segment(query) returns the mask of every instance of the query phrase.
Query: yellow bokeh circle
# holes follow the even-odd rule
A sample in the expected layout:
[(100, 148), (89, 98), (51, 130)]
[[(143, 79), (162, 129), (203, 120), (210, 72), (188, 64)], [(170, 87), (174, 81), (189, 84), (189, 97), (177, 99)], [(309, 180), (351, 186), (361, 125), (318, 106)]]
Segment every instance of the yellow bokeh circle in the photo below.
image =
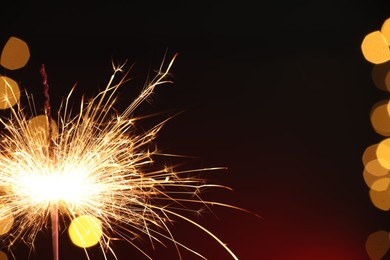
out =
[(376, 155), (379, 162), (384, 168), (389, 169), (390, 169), (390, 138), (386, 138), (379, 143), (376, 151)]
[(376, 64), (380, 64), (390, 60), (390, 52), (388, 43), (384, 35), (379, 31), (375, 31), (366, 35), (362, 42), (361, 47), (362, 52), (366, 60), (372, 63)]
[(10, 209), (6, 206), (0, 206), (0, 235), (4, 235), (7, 234), (10, 230), (14, 222), (14, 218), (12, 213)]
[(0, 251), (0, 260), (8, 260), (9, 259), (6, 254), (7, 253), (5, 253), (2, 251)]
[(3, 50), (0, 59), (0, 64), (4, 67), (10, 70), (14, 70), (19, 69), (25, 66), (28, 61), (30, 57), (30, 52), (27, 43), (20, 39), (16, 37), (10, 37), (9, 39), (3, 48)]
[(0, 109), (5, 109), (9, 108), (13, 106), (19, 101), (20, 97), (20, 90), (18, 85), (17, 82), (10, 78), (5, 76), (0, 76)]
[(381, 32), (387, 41), (388, 42), (390, 42), (390, 18), (386, 19), (381, 28)]
[[(45, 115), (38, 115), (28, 120), (28, 124), (27, 125), (29, 134), (32, 140), (33, 138), (35, 142), (35, 143), (44, 146), (48, 144), (47, 142), (49, 137), (49, 124), (48, 117)], [(58, 135), (58, 128), (57, 124), (53, 121), (51, 121), (51, 125), (52, 129), (51, 138), (53, 139), (57, 137)]]
[(68, 231), (71, 241), (77, 246), (83, 248), (87, 248), (98, 244), (103, 234), (102, 225), (100, 220), (95, 217), (88, 215), (83, 215), (73, 219), (69, 227)]
[(389, 103), (387, 99), (386, 102), (381, 101), (376, 104), (372, 109), (371, 113), (370, 114), (370, 120), (373, 127), (375, 131), (379, 134), (383, 136), (390, 136), (390, 122)]

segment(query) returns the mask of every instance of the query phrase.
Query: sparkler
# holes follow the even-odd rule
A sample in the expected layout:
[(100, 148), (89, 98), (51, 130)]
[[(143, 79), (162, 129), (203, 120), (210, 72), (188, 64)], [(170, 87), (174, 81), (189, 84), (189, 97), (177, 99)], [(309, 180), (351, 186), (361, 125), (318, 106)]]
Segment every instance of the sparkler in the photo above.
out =
[[(202, 200), (199, 194), (203, 188), (229, 188), (221, 185), (211, 184), (194, 174), (201, 171), (223, 169), (219, 167), (177, 171), (172, 167), (164, 166), (158, 169), (152, 167), (155, 156), (162, 155), (156, 148), (151, 148), (157, 134), (167, 120), (140, 134), (136, 132), (135, 123), (142, 118), (133, 117), (134, 110), (154, 92), (155, 87), (172, 82), (167, 79), (176, 54), (168, 64), (162, 63), (156, 75), (144, 88), (138, 97), (122, 112), (118, 113), (114, 108), (119, 87), (129, 80), (128, 75), (130, 70), (124, 71), (125, 64), (117, 66), (113, 64), (114, 71), (105, 89), (89, 100), (82, 99), (79, 109), (75, 114), (70, 103), (74, 87), (61, 105), (56, 120), (51, 117), (46, 73), (43, 66), (41, 72), (44, 81), (46, 98), (45, 115), (38, 115), (33, 97), (27, 93), (29, 107), (22, 107), (19, 101), (15, 106), (9, 105), (11, 114), (10, 118), (0, 118), (0, 122), (4, 125), (4, 131), (0, 133), (1, 140), (0, 145), (0, 220), (5, 221), (10, 225), (17, 223), (11, 227), (9, 232), (2, 237), (3, 241), (8, 241), (10, 250), (20, 239), (33, 248), (36, 235), (46, 227), (50, 217), (52, 223), (53, 255), (55, 260), (59, 260), (58, 245), (58, 230), (67, 226), (65, 222), (87, 216), (87, 222), (102, 228), (93, 231), (106, 260), (109, 251), (116, 258), (115, 252), (110, 246), (113, 239), (122, 239), (128, 242), (150, 259), (148, 253), (138, 246), (134, 239), (145, 236), (149, 239), (152, 245), (166, 241), (173, 243), (180, 258), (180, 249), (188, 250), (201, 258), (206, 257), (176, 240), (167, 225), (175, 218), (191, 223), (215, 239), (233, 259), (239, 259), (222, 241), (209, 230), (182, 214), (178, 209), (184, 209), (186, 204), (216, 205), (247, 211), (241, 208), (219, 202)], [(82, 241), (87, 258), (90, 259), (86, 245)], [(10, 99), (20, 93), (14, 93), (10, 87)], [(118, 73), (125, 73), (118, 81)]]

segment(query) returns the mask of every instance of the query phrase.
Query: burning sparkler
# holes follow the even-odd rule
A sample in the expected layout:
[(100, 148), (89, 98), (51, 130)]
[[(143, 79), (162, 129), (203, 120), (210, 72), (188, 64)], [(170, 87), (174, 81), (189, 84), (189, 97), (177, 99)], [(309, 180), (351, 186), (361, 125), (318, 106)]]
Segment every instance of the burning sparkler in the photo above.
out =
[(0, 122), (4, 125), (4, 131), (0, 133), (1, 138), (0, 147), (0, 231), (3, 241), (8, 241), (10, 249), (17, 241), (22, 240), (32, 246), (39, 231), (43, 230), (51, 218), (54, 260), (58, 260), (58, 233), (67, 221), (72, 221), (68, 229), (72, 242), (85, 249), (86, 257), (90, 259), (87, 251), (88, 247), (99, 243), (105, 259), (108, 251), (117, 258), (110, 245), (113, 237), (128, 241), (151, 260), (151, 256), (137, 245), (134, 239), (145, 235), (152, 243), (161, 243), (165, 240), (173, 243), (180, 258), (180, 249), (188, 250), (201, 258), (206, 258), (188, 246), (176, 241), (168, 226), (172, 219), (176, 218), (187, 221), (205, 232), (218, 242), (235, 259), (239, 259), (221, 240), (203, 226), (181, 214), (175, 209), (185, 204), (197, 203), (204, 205), (216, 205), (243, 210), (237, 207), (213, 201), (205, 201), (200, 198), (199, 192), (206, 187), (229, 188), (221, 185), (210, 184), (192, 174), (200, 171), (222, 169), (212, 168), (177, 171), (172, 167), (163, 167), (151, 170), (154, 156), (159, 155), (159, 150), (149, 148), (165, 121), (140, 134), (135, 132), (135, 122), (139, 119), (133, 116), (134, 110), (153, 93), (155, 87), (170, 82), (167, 78), (176, 54), (167, 65), (163, 62), (156, 75), (146, 86), (135, 100), (121, 113), (115, 112), (114, 107), (118, 88), (128, 80), (128, 70), (116, 84), (118, 74), (124, 72), (124, 65), (113, 66), (114, 71), (105, 89), (89, 100), (82, 99), (78, 112), (74, 113), (70, 104), (73, 88), (60, 107), (57, 118), (51, 116), (46, 73), (43, 66), (41, 71), (44, 81), (46, 98), (45, 115), (37, 115), (33, 97), (27, 94), (29, 107), (25, 108), (18, 101), (15, 106), (12, 102), (20, 95), (3, 76), (9, 95), (3, 100), (9, 109), (12, 116), (8, 118), (0, 118)]

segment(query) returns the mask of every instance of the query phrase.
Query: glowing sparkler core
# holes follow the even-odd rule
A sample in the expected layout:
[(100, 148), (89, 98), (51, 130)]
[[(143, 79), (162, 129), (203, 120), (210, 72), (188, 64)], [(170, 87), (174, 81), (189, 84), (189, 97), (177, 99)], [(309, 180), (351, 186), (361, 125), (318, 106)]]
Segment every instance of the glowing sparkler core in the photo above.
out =
[[(69, 102), (73, 89), (59, 110), (56, 123), (49, 128), (48, 117), (29, 118), (18, 102), (15, 108), (10, 105), (12, 117), (8, 119), (0, 119), (7, 132), (1, 133), (0, 154), (0, 204), (5, 206), (12, 214), (19, 225), (11, 230), (8, 238), (11, 246), (20, 238), (32, 245), (38, 232), (44, 228), (50, 215), (57, 226), (56, 217), (60, 216), (64, 221), (76, 219), (81, 216), (90, 216), (97, 219), (102, 226), (103, 233), (99, 242), (104, 256), (109, 250), (115, 257), (115, 253), (110, 247), (110, 241), (114, 238), (124, 239), (141, 251), (146, 257), (151, 258), (134, 243), (133, 239), (145, 234), (152, 243), (162, 243), (163, 239), (173, 242), (180, 257), (180, 247), (190, 251), (199, 257), (204, 258), (201, 254), (175, 240), (169, 228), (171, 217), (179, 218), (185, 220), (206, 232), (222, 245), (233, 258), (238, 259), (225, 244), (209, 231), (192, 220), (179, 213), (184, 204), (218, 205), (239, 209), (243, 209), (221, 203), (201, 200), (198, 193), (205, 187), (226, 187), (213, 184), (205, 184), (204, 180), (194, 177), (189, 177), (191, 173), (220, 168), (211, 168), (182, 171), (175, 171), (169, 167), (151, 170), (152, 157), (158, 154), (157, 150), (150, 150), (150, 145), (165, 122), (161, 123), (141, 134), (135, 134), (134, 122), (139, 119), (133, 117), (134, 109), (152, 94), (156, 86), (169, 82), (165, 81), (176, 55), (164, 70), (164, 62), (153, 80), (146, 86), (138, 97), (120, 114), (114, 111), (115, 94), (120, 86), (127, 81), (127, 74), (115, 84), (115, 74), (122, 71), (123, 66), (114, 66), (114, 72), (106, 88), (92, 99), (80, 104), (80, 111), (73, 117), (69, 106)], [(43, 130), (37, 131), (41, 126), (35, 122), (44, 120)], [(30, 98), (30, 113), (36, 110)]]
[[(97, 193), (96, 188), (97, 185), (91, 184), (87, 176), (76, 171), (72, 170), (71, 172), (63, 173), (54, 173), (44, 174), (40, 173), (36, 174), (20, 174), (20, 180), (16, 181), (21, 185), (20, 189), (24, 190), (27, 199), (31, 200), (30, 204), (49, 203), (54, 203), (58, 204), (61, 202), (68, 204), (76, 204), (86, 200), (90, 196), (92, 196)], [(92, 193), (91, 191), (96, 191)]]

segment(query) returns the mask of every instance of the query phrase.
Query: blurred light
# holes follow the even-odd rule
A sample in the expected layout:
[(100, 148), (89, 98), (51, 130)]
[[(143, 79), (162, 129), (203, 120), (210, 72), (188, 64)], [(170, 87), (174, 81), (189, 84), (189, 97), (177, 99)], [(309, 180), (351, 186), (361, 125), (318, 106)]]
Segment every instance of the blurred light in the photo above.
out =
[(365, 36), (365, 37), (362, 42), (361, 47), (362, 52), (366, 60), (372, 63), (377, 64), (383, 63), (390, 60), (390, 52), (389, 48), (388, 43), (384, 35), (379, 31), (374, 31)]
[(364, 166), (365, 166), (370, 162), (373, 160), (377, 159), (376, 155), (376, 151), (378, 146), (378, 144), (375, 144), (368, 146), (365, 150), (362, 157), (362, 161)]
[(0, 260), (8, 260), (8, 258), (6, 254), (2, 251), (0, 251)]
[(375, 86), (379, 89), (383, 91), (390, 92), (390, 72), (389, 74), (390, 68), (390, 61), (387, 61), (387, 62), (379, 64), (375, 64), (372, 69), (371, 74), (372, 79)]
[(0, 206), (0, 235), (3, 235), (8, 233), (12, 226), (14, 222), (14, 218), (12, 213), (9, 209), (9, 208), (4, 206)]
[(382, 35), (384, 36), (388, 43), (389, 42), (390, 44), (390, 18), (389, 18), (382, 24), (381, 31)]
[(382, 166), (377, 159), (375, 159), (366, 164), (364, 170), (363, 175), (365, 182), (366, 183), (368, 187), (373, 188), (374, 183), (380, 179), (385, 177), (389, 177), (389, 170), (388, 170), (383, 167)]
[(92, 216), (87, 215), (83, 215), (72, 220), (68, 230), (71, 241), (77, 246), (83, 248), (87, 248), (98, 244), (103, 233), (102, 228), (101, 222), (96, 218)]
[(389, 172), (389, 170), (383, 167), (382, 166), (377, 159), (375, 159), (369, 162), (365, 165), (365, 170), (371, 174), (371, 175), (376, 176), (384, 176), (388, 174)]
[(389, 110), (388, 108), (389, 104), (388, 100), (384, 101), (381, 101), (374, 105), (371, 111), (370, 116), (370, 120), (373, 127), (375, 131), (379, 134), (383, 136), (390, 136), (390, 117)]
[[(48, 142), (49, 132), (49, 127), (48, 119), (46, 115), (38, 115), (38, 116), (32, 118), (32, 119), (28, 120), (28, 130), (30, 131), (31, 137), (35, 139), (37, 141), (33, 143), (36, 143), (41, 144), (41, 148), (46, 146)], [(58, 129), (57, 124), (53, 121), (51, 121), (52, 129), (52, 138), (55, 138), (58, 134)]]
[(372, 183), (371, 188), (372, 189), (376, 191), (384, 191), (388, 189), (390, 182), (390, 178), (386, 177), (387, 178), (381, 178), (377, 180)]
[(28, 61), (30, 56), (30, 54), (28, 46), (24, 41), (20, 39), (15, 37), (11, 37), (7, 42), (4, 47), (1, 56), (0, 60), (0, 64), (7, 69), (12, 70), (18, 69), (24, 67)]
[(18, 84), (12, 79), (8, 77), (4, 76), (0, 76), (0, 109), (5, 109), (9, 108), (13, 106), (19, 101), (20, 97), (20, 92)]
[(389, 192), (388, 190), (382, 191), (376, 191), (372, 189), (370, 189), (369, 194), (371, 201), (375, 207), (382, 210), (387, 211), (390, 209), (390, 199)]
[(390, 242), (389, 233), (385, 231), (378, 231), (369, 235), (369, 236), (366, 241), (366, 245), (365, 243), (367, 253), (369, 256), (371, 260), (378, 260), (383, 259), (383, 257), (387, 252), (390, 247)]
[(379, 143), (376, 151), (376, 155), (380, 164), (385, 168), (388, 169), (390, 169), (390, 138), (386, 138)]

